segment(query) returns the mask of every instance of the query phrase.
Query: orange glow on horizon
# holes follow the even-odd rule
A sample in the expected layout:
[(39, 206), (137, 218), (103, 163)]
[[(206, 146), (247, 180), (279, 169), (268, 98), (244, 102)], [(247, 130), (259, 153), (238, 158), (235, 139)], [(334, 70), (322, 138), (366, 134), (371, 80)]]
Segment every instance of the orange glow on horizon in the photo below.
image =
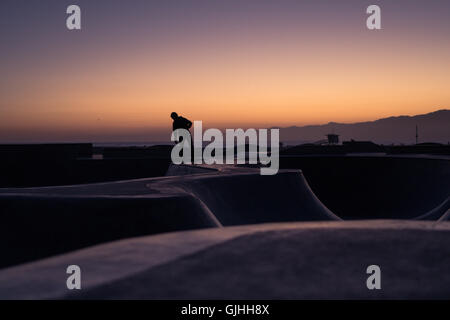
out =
[(148, 43), (139, 38), (122, 40), (125, 44), (115, 46), (115, 38), (102, 39), (74, 53), (62, 50), (59, 54), (36, 61), (26, 60), (21, 64), (8, 67), (8, 78), (0, 87), (1, 102), (0, 139), (6, 141), (13, 132), (79, 132), (95, 139), (96, 133), (121, 134), (147, 129), (164, 136), (171, 126), (170, 112), (175, 111), (192, 120), (202, 120), (207, 127), (229, 128), (268, 127), (347, 122), (368, 121), (395, 115), (416, 115), (450, 107), (450, 58), (450, 43), (441, 41), (438, 49), (430, 49), (439, 39), (438, 35), (416, 39), (402, 38), (396, 33), (366, 33), (362, 31), (354, 35), (347, 30), (338, 32), (338, 39), (325, 28), (311, 33), (293, 27), (281, 35), (271, 29), (204, 37), (192, 36), (172, 41), (164, 38), (159, 44)]

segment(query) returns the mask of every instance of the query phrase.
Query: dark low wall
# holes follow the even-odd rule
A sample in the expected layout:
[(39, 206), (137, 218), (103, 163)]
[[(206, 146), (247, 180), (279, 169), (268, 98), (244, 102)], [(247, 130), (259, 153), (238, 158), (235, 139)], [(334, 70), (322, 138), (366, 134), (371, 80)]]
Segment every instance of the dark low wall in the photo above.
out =
[(65, 144), (0, 144), (0, 159), (4, 160), (9, 159), (13, 160), (20, 159), (53, 159), (57, 158), (62, 159), (66, 159), (87, 158), (92, 157), (93, 151), (93, 145), (90, 143), (69, 143)]
[(106, 147), (100, 148), (104, 158), (152, 158), (156, 156), (170, 158), (171, 152), (173, 145), (154, 145), (156, 146), (144, 147)]
[(432, 144), (407, 145), (405, 146), (395, 145), (397, 146), (379, 145), (375, 144), (369, 141), (366, 142), (362, 141), (346, 141), (341, 145), (319, 145), (307, 144), (288, 147), (284, 148), (280, 151), (281, 155), (299, 156), (304, 155), (333, 155), (357, 153), (376, 153), (399, 154), (419, 154), (442, 155), (450, 155), (450, 145)]
[(166, 172), (170, 163), (170, 146), (156, 146), (145, 148), (107, 148), (103, 150), (107, 155), (106, 159), (93, 159), (93, 146), (89, 143), (83, 144), (52, 144), (0, 145), (0, 188), (11, 187), (30, 187), (66, 185), (121, 180), (150, 177), (163, 176)]
[(450, 145), (412, 145), (410, 146), (396, 146), (386, 147), (386, 152), (392, 154), (423, 154), (446, 155), (450, 155)]
[(13, 161), (3, 160), (0, 161), (0, 187), (26, 187), (47, 186), (66, 185), (129, 179), (162, 176), (165, 174), (171, 162), (169, 158), (154, 158), (152, 159), (80, 159), (76, 160), (56, 159), (17, 159)]

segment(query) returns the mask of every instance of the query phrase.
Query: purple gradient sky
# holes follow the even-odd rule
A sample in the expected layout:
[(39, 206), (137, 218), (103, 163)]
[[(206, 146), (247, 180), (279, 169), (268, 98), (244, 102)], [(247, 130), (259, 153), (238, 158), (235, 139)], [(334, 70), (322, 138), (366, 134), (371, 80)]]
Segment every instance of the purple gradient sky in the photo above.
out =
[[(450, 1), (424, 0), (368, 1), (362, 0), (316, 1), (272, 0), (187, 0), (179, 1), (117, 0), (61, 1), (1, 0), (0, 5), (0, 60), (2, 76), (0, 80), (0, 142), (156, 140), (165, 140), (170, 129), (169, 112), (178, 111), (192, 119), (207, 121), (207, 126), (232, 127), (300, 125), (332, 121), (351, 122), (393, 115), (425, 113), (450, 106), (450, 58)], [(378, 4), (382, 9), (382, 31), (370, 31), (365, 28), (365, 10), (369, 4)], [(65, 9), (70, 4), (78, 4), (82, 10), (82, 32), (65, 29)]]

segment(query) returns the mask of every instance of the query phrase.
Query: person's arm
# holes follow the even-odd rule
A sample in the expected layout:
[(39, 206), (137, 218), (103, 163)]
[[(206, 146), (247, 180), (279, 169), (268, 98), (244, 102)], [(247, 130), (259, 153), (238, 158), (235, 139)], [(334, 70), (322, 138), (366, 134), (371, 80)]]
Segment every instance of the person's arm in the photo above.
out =
[(191, 128), (192, 124), (192, 122), (190, 120), (186, 119), (187, 123), (187, 127), (190, 128)]

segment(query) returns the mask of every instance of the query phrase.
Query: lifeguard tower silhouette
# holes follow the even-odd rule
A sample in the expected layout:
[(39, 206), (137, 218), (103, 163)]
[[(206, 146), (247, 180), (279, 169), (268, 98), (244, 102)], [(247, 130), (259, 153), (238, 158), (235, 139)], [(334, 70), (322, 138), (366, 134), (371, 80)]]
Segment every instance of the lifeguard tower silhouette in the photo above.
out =
[(339, 143), (339, 135), (332, 133), (326, 135), (328, 140), (328, 144), (331, 145), (335, 145)]

